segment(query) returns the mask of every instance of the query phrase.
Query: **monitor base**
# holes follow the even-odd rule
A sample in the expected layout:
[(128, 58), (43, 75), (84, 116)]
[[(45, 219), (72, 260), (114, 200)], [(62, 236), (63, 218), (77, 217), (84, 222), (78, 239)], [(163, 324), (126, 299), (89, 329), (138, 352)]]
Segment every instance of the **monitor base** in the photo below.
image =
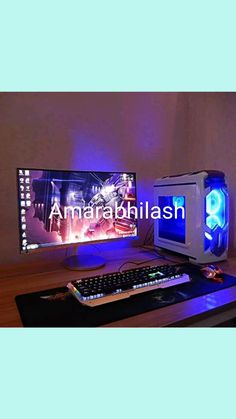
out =
[(68, 257), (63, 261), (64, 265), (67, 269), (72, 270), (83, 271), (83, 270), (87, 271), (97, 269), (103, 267), (105, 264), (105, 259), (100, 256), (92, 255), (76, 255)]

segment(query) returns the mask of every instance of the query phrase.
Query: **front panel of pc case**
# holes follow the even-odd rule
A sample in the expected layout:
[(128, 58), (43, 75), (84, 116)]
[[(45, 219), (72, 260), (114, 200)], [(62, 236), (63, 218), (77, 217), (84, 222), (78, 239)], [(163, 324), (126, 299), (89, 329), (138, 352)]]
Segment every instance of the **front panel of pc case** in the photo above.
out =
[(173, 218), (169, 220), (161, 219), (155, 220), (154, 233), (154, 244), (159, 247), (166, 249), (188, 256), (191, 261), (198, 263), (206, 263), (224, 260), (227, 258), (228, 244), (228, 211), (229, 205), (228, 194), (228, 190), (223, 172), (215, 171), (202, 171), (157, 179), (154, 186), (155, 202), (161, 209), (165, 206), (175, 206), (184, 208), (184, 220), (179, 209), (177, 218)]

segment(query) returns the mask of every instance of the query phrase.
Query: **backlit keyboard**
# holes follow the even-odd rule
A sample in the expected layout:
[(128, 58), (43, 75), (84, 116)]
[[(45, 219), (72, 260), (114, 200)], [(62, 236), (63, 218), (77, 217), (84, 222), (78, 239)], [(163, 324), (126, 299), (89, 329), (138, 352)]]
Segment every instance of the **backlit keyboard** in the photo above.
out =
[(99, 276), (98, 275), (91, 277), (73, 281), (66, 285), (75, 298), (79, 300), (80, 303), (91, 307), (104, 304), (118, 300), (128, 298), (138, 293), (142, 293), (160, 288), (170, 287), (190, 281), (190, 276), (181, 271), (181, 265), (163, 265), (159, 266), (154, 266), (142, 267), (119, 272), (110, 273)]

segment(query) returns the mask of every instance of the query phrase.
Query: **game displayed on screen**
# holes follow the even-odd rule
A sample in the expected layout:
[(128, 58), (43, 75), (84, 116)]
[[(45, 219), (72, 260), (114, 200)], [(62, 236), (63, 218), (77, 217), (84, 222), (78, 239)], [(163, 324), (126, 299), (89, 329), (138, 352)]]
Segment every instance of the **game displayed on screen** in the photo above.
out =
[[(21, 244), (21, 251), (25, 252), (42, 247), (46, 247), (74, 243), (80, 243), (137, 236), (137, 220), (130, 213), (128, 217), (118, 218), (114, 208), (121, 207), (126, 208), (128, 204), (136, 205), (136, 186), (135, 173), (88, 172), (44, 170), (17, 169), (19, 200), (20, 238)], [(104, 215), (103, 208), (110, 208), (109, 217)]]

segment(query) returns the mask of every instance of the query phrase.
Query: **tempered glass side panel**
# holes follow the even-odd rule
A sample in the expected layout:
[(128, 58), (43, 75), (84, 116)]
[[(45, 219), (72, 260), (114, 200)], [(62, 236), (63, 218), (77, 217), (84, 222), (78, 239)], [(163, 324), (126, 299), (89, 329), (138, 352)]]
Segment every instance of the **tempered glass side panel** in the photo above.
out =
[[(162, 217), (159, 221), (159, 238), (170, 240), (174, 242), (182, 243), (186, 243), (186, 229), (185, 206), (185, 196), (158, 196), (158, 204), (161, 210)], [(172, 214), (172, 217), (167, 219), (163, 217), (165, 217), (165, 212), (167, 211)], [(165, 211), (165, 208), (169, 208), (169, 209)]]

